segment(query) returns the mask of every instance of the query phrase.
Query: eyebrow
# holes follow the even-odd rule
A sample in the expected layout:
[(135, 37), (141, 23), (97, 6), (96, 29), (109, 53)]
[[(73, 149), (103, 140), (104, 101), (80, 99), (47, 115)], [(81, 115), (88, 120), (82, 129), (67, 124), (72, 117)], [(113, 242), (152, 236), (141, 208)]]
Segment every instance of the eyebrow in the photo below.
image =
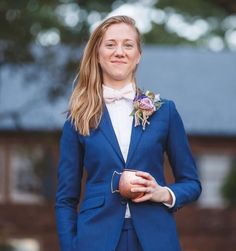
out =
[[(105, 42), (110, 41), (111, 42), (112, 41), (116, 42), (116, 39), (107, 39), (103, 41)], [(134, 42), (137, 40), (129, 39), (124, 39), (125, 42), (129, 41)]]

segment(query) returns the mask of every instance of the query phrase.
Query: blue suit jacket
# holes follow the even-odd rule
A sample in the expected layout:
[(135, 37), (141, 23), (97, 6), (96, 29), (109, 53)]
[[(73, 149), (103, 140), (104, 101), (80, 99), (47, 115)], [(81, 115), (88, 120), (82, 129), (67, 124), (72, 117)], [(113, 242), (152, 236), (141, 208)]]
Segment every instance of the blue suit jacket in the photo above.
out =
[[(58, 189), (56, 197), (56, 217), (61, 249), (63, 251), (114, 251), (119, 240), (125, 213), (127, 200), (121, 197), (119, 193), (111, 193), (111, 178), (114, 171), (120, 171), (124, 168), (142, 170), (150, 173), (160, 185), (165, 186), (164, 169), (164, 153), (167, 153), (175, 178), (175, 184), (168, 185), (172, 190), (177, 198), (174, 208), (170, 209), (161, 203), (148, 201), (140, 203), (129, 202), (133, 222), (139, 239), (144, 251), (179, 251), (180, 247), (174, 218), (173, 211), (198, 198), (201, 192), (201, 187), (198, 177), (195, 163), (190, 150), (182, 121), (172, 101), (164, 100), (163, 106), (149, 118), (150, 123), (143, 131), (141, 126), (133, 127), (127, 161), (123, 159), (106, 107), (105, 107), (101, 121), (97, 129), (91, 130), (90, 136), (83, 136), (79, 134), (69, 120), (65, 122), (61, 139), (60, 150), (61, 155), (58, 171)], [(77, 212), (77, 206), (80, 198), (82, 173), (85, 168), (87, 172), (86, 190), (82, 200), (79, 212)]]

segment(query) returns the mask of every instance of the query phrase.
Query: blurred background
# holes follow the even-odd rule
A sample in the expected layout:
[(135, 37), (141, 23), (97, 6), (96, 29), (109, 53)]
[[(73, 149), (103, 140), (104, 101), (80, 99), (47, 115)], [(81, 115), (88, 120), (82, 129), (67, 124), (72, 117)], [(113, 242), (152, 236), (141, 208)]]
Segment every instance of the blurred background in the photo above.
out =
[[(137, 82), (140, 87), (160, 93), (162, 97), (174, 100), (184, 122), (194, 156), (198, 166), (203, 189), (200, 199), (195, 203), (182, 209), (175, 214), (177, 221), (182, 246), (185, 251), (234, 251), (236, 244), (236, 99), (236, 0), (141, 0), (137, 1), (107, 0), (98, 1), (92, 0), (83, 1), (67, 0), (0, 0), (0, 251), (54, 251), (59, 250), (54, 218), (54, 199), (56, 188), (56, 175), (59, 153), (59, 140), (69, 97), (72, 91), (84, 45), (90, 33), (106, 15), (126, 14), (134, 18), (143, 36), (143, 57), (137, 73)], [(166, 159), (166, 176), (170, 183), (172, 179), (171, 170)]]

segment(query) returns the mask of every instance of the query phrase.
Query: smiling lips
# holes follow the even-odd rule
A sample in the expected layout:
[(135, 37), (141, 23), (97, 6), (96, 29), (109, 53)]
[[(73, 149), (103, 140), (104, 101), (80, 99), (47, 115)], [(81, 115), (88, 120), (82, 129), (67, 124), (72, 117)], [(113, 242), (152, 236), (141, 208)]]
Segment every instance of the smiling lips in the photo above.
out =
[(127, 64), (127, 63), (123, 61), (119, 61), (115, 60), (116, 61), (111, 61), (111, 63), (116, 64)]

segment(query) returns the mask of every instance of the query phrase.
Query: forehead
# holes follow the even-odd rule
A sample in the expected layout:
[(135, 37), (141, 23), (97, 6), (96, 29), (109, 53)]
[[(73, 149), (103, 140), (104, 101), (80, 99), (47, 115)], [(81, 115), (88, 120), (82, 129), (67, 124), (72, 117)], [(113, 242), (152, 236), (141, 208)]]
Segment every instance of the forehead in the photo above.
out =
[(130, 25), (123, 23), (119, 23), (121, 24), (114, 24), (108, 27), (107, 31), (104, 33), (103, 40), (127, 40), (125, 39), (136, 40), (137, 38), (137, 33), (135, 29), (135, 28)]

